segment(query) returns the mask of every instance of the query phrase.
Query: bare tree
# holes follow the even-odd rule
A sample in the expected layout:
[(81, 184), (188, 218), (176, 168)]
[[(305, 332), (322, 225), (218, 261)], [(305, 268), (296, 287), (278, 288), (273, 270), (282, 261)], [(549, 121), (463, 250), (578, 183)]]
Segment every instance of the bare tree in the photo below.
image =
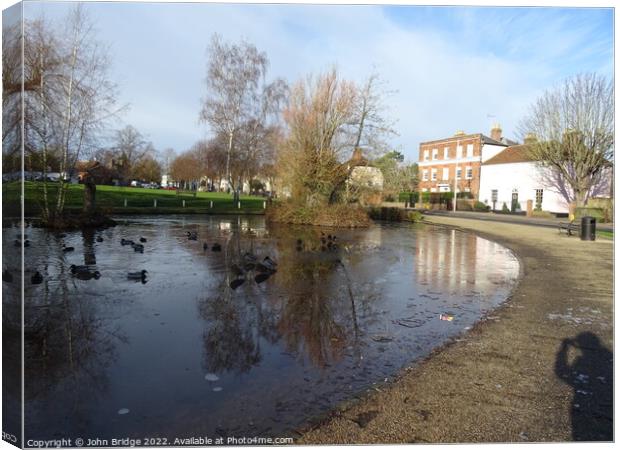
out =
[(384, 89), (384, 83), (376, 72), (373, 72), (358, 89), (354, 120), (351, 124), (355, 137), (354, 148), (364, 148), (368, 152), (376, 154), (384, 153), (388, 151), (388, 139), (398, 134), (393, 128), (394, 123), (385, 116), (386, 108), (384, 104), (385, 98), (393, 93)]
[(146, 155), (154, 151), (151, 144), (147, 142), (139, 131), (131, 125), (128, 125), (122, 129), (116, 131), (115, 141), (113, 149), (115, 157), (114, 164), (118, 170), (121, 177), (126, 183), (132, 175), (134, 166)]
[(270, 127), (269, 118), (278, 114), (280, 106), (286, 95), (287, 87), (285, 82), (279, 79), (270, 84), (264, 83), (268, 65), (267, 55), (263, 52), (259, 52), (255, 46), (243, 40), (240, 44), (225, 44), (218, 35), (213, 35), (209, 49), (209, 60), (206, 79), (207, 93), (200, 115), (201, 121), (208, 123), (216, 135), (223, 135), (227, 136), (226, 179), (229, 187), (235, 187), (231, 174), (231, 163), (236, 150), (243, 152), (244, 156), (237, 158), (238, 162), (244, 161), (249, 165), (253, 164), (262, 150), (265, 136), (269, 134)]
[(285, 185), (291, 186), (292, 196), (307, 204), (314, 205), (331, 201), (335, 187), (346, 177), (345, 169), (341, 163), (345, 151), (351, 148), (347, 127), (353, 120), (355, 114), (356, 90), (354, 83), (339, 79), (335, 68), (326, 74), (300, 82), (293, 86), (288, 106), (284, 111), (283, 116), (289, 131), (288, 137), (280, 147), (278, 157), (278, 171)]
[(523, 136), (533, 133), (538, 139), (530, 144), (530, 151), (533, 159), (539, 161), (542, 166), (555, 172), (552, 178), (565, 182), (577, 206), (584, 206), (606, 168), (610, 167), (614, 156), (614, 116), (613, 83), (605, 78), (594, 74), (581, 74), (569, 79), (561, 86), (553, 90), (545, 92), (531, 107), (529, 114), (524, 118), (519, 128)]

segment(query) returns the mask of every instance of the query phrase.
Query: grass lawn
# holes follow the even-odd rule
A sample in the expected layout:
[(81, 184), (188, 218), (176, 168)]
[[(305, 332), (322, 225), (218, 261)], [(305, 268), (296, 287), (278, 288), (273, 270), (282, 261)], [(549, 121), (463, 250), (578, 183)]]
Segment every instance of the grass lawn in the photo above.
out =
[[(195, 197), (188, 195), (177, 195), (176, 191), (170, 190), (97, 185), (96, 200), (98, 207), (109, 214), (155, 214), (184, 213), (212, 213), (216, 214), (235, 213), (263, 213), (263, 206), (264, 198), (253, 196), (240, 196), (241, 208), (233, 204), (232, 195), (218, 192), (198, 192)], [(25, 215), (35, 215), (39, 213), (42, 204), (43, 192), (43, 182), (24, 182)], [(19, 206), (20, 182), (3, 183), (3, 207), (5, 214), (19, 212)], [(70, 211), (79, 211), (82, 207), (84, 186), (79, 184), (71, 184), (67, 193), (66, 209)], [(55, 197), (56, 183), (48, 183), (48, 192), (53, 203)]]
[(613, 231), (599, 230), (597, 230), (596, 233), (596, 237), (598, 238), (613, 239)]

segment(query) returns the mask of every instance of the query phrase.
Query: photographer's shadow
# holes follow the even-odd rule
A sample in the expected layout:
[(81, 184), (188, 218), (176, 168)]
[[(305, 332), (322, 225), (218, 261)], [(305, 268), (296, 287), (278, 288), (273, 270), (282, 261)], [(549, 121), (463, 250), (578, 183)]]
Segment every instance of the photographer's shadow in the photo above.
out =
[[(564, 339), (556, 356), (555, 372), (558, 377), (573, 388), (573, 400), (571, 406), (572, 435), (574, 441), (613, 441), (613, 353), (602, 345), (599, 339), (593, 332), (582, 332), (573, 339)], [(569, 350), (572, 345), (578, 354), (570, 364), (569, 360)]]

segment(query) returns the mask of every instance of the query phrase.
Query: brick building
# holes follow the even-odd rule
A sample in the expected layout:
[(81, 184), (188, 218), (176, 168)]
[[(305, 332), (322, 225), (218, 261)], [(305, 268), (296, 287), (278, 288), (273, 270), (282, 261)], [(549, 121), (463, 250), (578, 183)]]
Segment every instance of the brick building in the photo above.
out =
[(456, 184), (457, 192), (471, 192), (474, 198), (478, 199), (482, 163), (497, 155), (507, 147), (516, 143), (502, 138), (502, 130), (497, 123), (491, 130), (491, 138), (481, 133), (469, 134), (459, 131), (452, 137), (420, 143), (418, 167), (420, 179), (419, 188), (421, 192), (450, 192), (454, 190), (456, 176)]

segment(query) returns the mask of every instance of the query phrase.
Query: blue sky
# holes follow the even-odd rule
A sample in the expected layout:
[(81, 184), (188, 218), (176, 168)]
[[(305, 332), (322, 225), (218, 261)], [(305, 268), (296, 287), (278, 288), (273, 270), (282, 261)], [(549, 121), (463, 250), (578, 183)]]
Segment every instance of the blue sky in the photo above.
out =
[[(411, 160), (417, 160), (419, 142), (449, 136), (458, 130), (488, 133), (493, 122), (500, 122), (506, 137), (515, 138), (517, 123), (537, 97), (569, 76), (581, 72), (597, 72), (608, 77), (613, 77), (613, 10), (608, 8), (437, 7), (352, 5), (287, 5), (140, 3), (87, 3), (87, 10), (95, 23), (100, 40), (109, 44), (113, 64), (111, 75), (118, 85), (121, 102), (130, 104), (130, 109), (117, 125), (132, 124), (149, 138), (159, 150), (170, 146), (180, 152), (210, 134), (208, 126), (198, 123), (200, 100), (206, 93), (204, 82), (207, 60), (207, 46), (212, 32), (220, 33), (225, 40), (236, 41), (246, 38), (268, 54), (271, 63), (269, 77), (279, 76), (293, 82), (309, 73), (318, 73), (336, 65), (344, 77), (361, 81), (376, 67), (389, 88), (397, 92), (385, 101), (399, 135), (391, 143)], [(25, 18), (36, 18), (42, 13), (59, 27), (70, 3), (28, 2), (25, 6)]]

